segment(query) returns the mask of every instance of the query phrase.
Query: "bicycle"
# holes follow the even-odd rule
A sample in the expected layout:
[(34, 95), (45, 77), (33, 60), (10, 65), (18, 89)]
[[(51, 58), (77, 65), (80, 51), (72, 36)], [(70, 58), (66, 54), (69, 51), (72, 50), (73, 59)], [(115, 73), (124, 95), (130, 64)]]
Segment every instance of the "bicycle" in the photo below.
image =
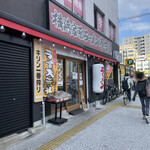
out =
[(103, 101), (102, 99), (102, 104), (105, 105), (106, 103), (111, 101), (112, 94), (107, 85), (106, 85), (104, 90)]
[(124, 91), (123, 94), (123, 101), (124, 105), (128, 105), (126, 104), (130, 102), (128, 96), (127, 95), (127, 91)]

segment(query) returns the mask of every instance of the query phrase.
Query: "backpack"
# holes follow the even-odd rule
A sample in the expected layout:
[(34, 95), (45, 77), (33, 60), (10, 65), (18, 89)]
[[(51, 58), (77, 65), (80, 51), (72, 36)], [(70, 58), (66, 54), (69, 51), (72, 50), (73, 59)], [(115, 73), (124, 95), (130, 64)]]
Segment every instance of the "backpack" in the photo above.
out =
[(146, 92), (146, 80), (139, 82), (138, 83), (138, 93), (140, 98), (145, 97), (147, 93)]
[(150, 81), (148, 80), (147, 79), (146, 86), (146, 93), (147, 97), (150, 97)]
[(122, 82), (122, 86), (123, 90), (128, 90), (128, 79), (125, 80), (125, 78)]

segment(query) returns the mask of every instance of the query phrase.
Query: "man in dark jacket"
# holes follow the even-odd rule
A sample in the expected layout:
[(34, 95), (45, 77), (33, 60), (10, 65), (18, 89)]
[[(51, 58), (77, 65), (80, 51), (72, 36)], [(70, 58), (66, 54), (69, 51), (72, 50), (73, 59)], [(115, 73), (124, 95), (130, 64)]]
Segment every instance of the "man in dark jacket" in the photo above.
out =
[(147, 124), (148, 122), (149, 124), (149, 118), (148, 120), (149, 112), (149, 99), (146, 94), (146, 81), (148, 80), (144, 79), (144, 73), (142, 72), (137, 72), (136, 75), (137, 80), (138, 80), (136, 85), (134, 95), (132, 100), (135, 101), (135, 98), (138, 92), (138, 96), (139, 95), (142, 107), (143, 119), (145, 119)]

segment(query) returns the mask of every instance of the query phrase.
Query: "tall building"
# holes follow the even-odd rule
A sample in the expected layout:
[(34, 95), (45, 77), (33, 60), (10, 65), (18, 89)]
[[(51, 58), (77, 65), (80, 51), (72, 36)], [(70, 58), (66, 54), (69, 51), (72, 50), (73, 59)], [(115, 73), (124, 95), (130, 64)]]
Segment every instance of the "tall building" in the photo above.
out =
[[(133, 59), (135, 63), (136, 59), (136, 54), (135, 45), (133, 44), (128, 44), (126, 45), (121, 45), (120, 47), (120, 51), (122, 55), (122, 64), (126, 65), (125, 64), (125, 60), (128, 59)], [(135, 64), (131, 65), (134, 67), (132, 68), (135, 68)]]
[(150, 54), (150, 33), (144, 35), (143, 36), (133, 37), (124, 38), (123, 41), (123, 45), (134, 44), (135, 44), (135, 48), (137, 52), (137, 55), (146, 55), (147, 57), (147, 54)]

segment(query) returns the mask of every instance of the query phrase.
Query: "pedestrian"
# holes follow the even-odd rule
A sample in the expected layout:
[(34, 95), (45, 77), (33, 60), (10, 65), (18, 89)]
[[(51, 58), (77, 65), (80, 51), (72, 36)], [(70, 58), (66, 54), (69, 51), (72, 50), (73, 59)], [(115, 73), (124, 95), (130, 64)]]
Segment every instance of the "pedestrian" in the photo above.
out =
[(135, 90), (136, 81), (134, 77), (135, 76), (131, 76), (131, 79), (133, 83), (132, 90)]
[(137, 94), (138, 93), (141, 103), (142, 109), (143, 119), (147, 120), (146, 121), (146, 123), (149, 123), (149, 117), (148, 119), (149, 113), (149, 102), (150, 100), (148, 96), (147, 98), (146, 89), (146, 85), (147, 81), (144, 76), (144, 73), (142, 72), (136, 72), (135, 74), (137, 81), (137, 83), (135, 89), (134, 95), (132, 100), (135, 101), (135, 98)]
[(123, 79), (122, 84), (123, 92), (127, 91), (127, 96), (130, 102), (131, 100), (131, 91), (133, 84), (133, 83), (128, 73), (126, 73), (125, 76), (124, 81)]

